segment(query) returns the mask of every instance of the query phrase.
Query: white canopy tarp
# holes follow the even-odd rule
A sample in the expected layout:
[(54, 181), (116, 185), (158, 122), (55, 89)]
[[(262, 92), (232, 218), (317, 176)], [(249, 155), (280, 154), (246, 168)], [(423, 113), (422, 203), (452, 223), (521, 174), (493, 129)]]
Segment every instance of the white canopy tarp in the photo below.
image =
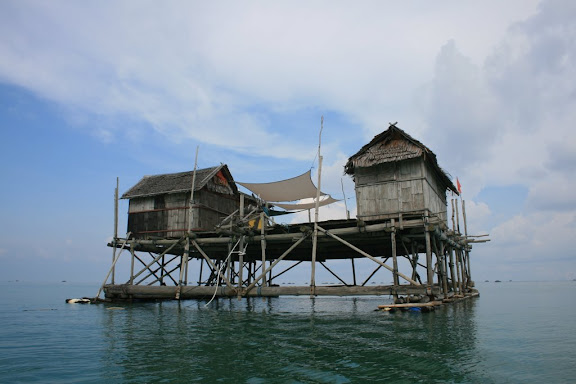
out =
[[(318, 191), (311, 178), (311, 171), (309, 170), (303, 174), (293, 178), (275, 182), (265, 183), (253, 183), (235, 182), (248, 189), (265, 201), (269, 202), (278, 207), (288, 210), (302, 210), (315, 208), (315, 201)], [(339, 201), (320, 191), (320, 199), (319, 206), (323, 206)], [(313, 199), (313, 202), (299, 203), (285, 203), (304, 199)]]
[[(296, 204), (280, 203), (274, 202), (273, 205), (282, 208), (286, 210), (302, 210), (313, 209), (316, 205), (315, 201), (309, 203), (294, 203)], [(320, 199), (319, 206), (329, 205), (340, 200), (334, 199), (328, 195), (324, 195), (329, 197), (325, 199)]]
[[(299, 176), (289, 179), (275, 182), (265, 183), (250, 183), (236, 182), (251, 191), (262, 199), (270, 202), (293, 201), (309, 198), (315, 198), (317, 194), (317, 189), (311, 179), (311, 172), (310, 170)], [(326, 194), (321, 193), (322, 196)]]

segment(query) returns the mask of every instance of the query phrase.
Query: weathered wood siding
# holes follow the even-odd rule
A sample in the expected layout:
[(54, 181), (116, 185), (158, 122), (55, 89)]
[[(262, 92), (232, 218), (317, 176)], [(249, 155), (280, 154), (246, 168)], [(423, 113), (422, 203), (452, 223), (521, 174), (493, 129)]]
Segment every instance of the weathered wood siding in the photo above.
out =
[(218, 224), (226, 217), (239, 208), (239, 196), (216, 193), (206, 190), (196, 191), (194, 196), (193, 215), (192, 228), (196, 228), (208, 230), (212, 230)]
[[(188, 228), (188, 220), (190, 192), (184, 193), (169, 193), (155, 196), (132, 198), (129, 202), (128, 229), (136, 238), (177, 238), (182, 236)], [(192, 208), (192, 216), (191, 229), (197, 231), (211, 230), (225, 218), (239, 207), (239, 197), (233, 193), (229, 187), (214, 184), (195, 192)]]
[(400, 213), (412, 213), (421, 212), (427, 209), (434, 213), (438, 213), (446, 210), (446, 201), (444, 192), (444, 199), (440, 198), (438, 182), (432, 171), (421, 158), (417, 158), (398, 162), (384, 163), (365, 168), (357, 168), (355, 175), (358, 217), (367, 220), (373, 220), (396, 216)]

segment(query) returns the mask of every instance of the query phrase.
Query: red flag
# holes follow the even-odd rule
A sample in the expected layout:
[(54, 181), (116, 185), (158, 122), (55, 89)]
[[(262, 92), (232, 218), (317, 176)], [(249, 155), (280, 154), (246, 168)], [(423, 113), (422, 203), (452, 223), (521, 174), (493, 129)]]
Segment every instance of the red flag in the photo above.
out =
[(461, 186), (461, 185), (458, 178), (457, 179), (457, 189), (460, 195), (462, 193)]

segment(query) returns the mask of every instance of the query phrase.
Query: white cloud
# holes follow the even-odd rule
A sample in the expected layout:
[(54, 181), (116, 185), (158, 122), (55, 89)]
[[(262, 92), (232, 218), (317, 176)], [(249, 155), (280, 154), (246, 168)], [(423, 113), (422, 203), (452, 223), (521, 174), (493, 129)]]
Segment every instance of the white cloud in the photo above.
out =
[[(338, 114), (340, 122), (328, 121), (325, 143), (322, 189), (340, 199), (342, 178), (354, 218), (353, 182), (341, 172), (346, 159), (391, 122), (399, 120), (399, 126), (436, 152), (441, 166), (462, 182), (467, 200), (469, 233), (491, 232), (493, 241), (474, 250), (493, 263), (500, 263), (499, 252), (516, 247), (511, 260), (537, 260), (543, 253), (566, 254), (569, 245), (562, 239), (574, 236), (573, 218), (576, 206), (572, 191), (576, 189), (576, 54), (576, 6), (569, 0), (530, 1), (520, 0), (465, 3), (452, 1), (399, 3), (370, 1), (358, 5), (340, 1), (311, 3), (227, 2), (211, 3), (175, 1), (160, 4), (152, 1), (46, 2), (20, 0), (0, 2), (0, 81), (25, 88), (64, 107), (79, 126), (92, 126), (84, 121), (100, 120), (103, 124), (90, 134), (109, 144), (121, 140), (150, 140), (150, 131), (177, 144), (194, 142), (233, 153), (239, 161), (230, 167), (268, 166), (262, 158), (280, 158), (302, 163), (313, 159), (316, 143), (310, 143), (314, 127), (289, 119), (308, 110)], [(525, 213), (503, 219), (486, 204), (475, 198), (484, 187), (520, 185), (529, 190)], [(321, 219), (345, 217), (343, 202), (321, 208)], [(222, 155), (209, 153), (206, 158), (216, 158)], [(279, 125), (272, 116), (283, 117)], [(291, 166), (283, 162), (283, 172)]]
[[(535, 2), (516, 1), (468, 6), (450, 2), (431, 5), (425, 2), (404, 4), (370, 1), (361, 6), (344, 2), (290, 4), (254, 2), (242, 3), (228, 2), (213, 4), (174, 1), (160, 4), (150, 1), (85, 3), (20, 1), (3, 3), (0, 32), (0, 80), (26, 87), (46, 98), (98, 115), (126, 116), (145, 121), (162, 134), (181, 139), (186, 137), (205, 143), (225, 146), (242, 153), (258, 153), (270, 157), (303, 159), (297, 140), (272, 126), (262, 116), (277, 107), (307, 108), (311, 106), (338, 111), (361, 123), (367, 138), (386, 127), (386, 122), (392, 118), (412, 121), (412, 113), (406, 110), (414, 87), (426, 79), (437, 47), (456, 34), (479, 57), (490, 50), (496, 39), (503, 33), (511, 18), (520, 18), (533, 12)], [(126, 127), (99, 132), (103, 140), (110, 141), (112, 135)], [(490, 28), (485, 28), (485, 18), (490, 18)]]

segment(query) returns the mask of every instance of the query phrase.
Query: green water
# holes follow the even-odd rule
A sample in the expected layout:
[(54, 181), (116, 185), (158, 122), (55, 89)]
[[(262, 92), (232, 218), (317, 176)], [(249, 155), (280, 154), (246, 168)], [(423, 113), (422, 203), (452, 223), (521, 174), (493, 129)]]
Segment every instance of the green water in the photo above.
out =
[(312, 300), (308, 297), (238, 300), (220, 299), (207, 306), (201, 301), (166, 302), (123, 305), (94, 305), (64, 304), (67, 297), (93, 296), (98, 286), (66, 284), (28, 284), (20, 283), (0, 283), (0, 382), (93, 383), (338, 383), (574, 383), (576, 376), (576, 304), (575, 300), (576, 282), (479, 284), (480, 297), (444, 307), (432, 313), (390, 313), (373, 311), (378, 305), (390, 301), (389, 297), (320, 297)]

